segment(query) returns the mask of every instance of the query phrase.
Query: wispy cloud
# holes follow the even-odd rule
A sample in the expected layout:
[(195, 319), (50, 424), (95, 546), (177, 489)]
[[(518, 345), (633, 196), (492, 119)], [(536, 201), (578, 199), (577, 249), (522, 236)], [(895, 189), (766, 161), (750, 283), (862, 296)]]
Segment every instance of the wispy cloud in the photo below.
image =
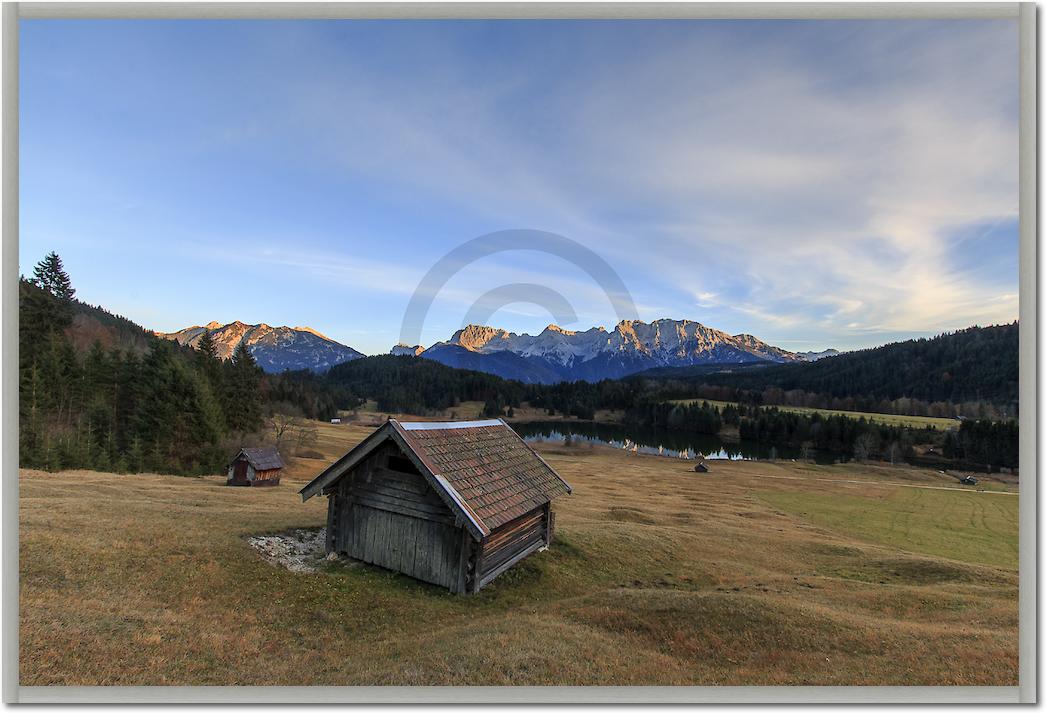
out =
[[(399, 323), (407, 299), (429, 266), (456, 245), (485, 232), (523, 226), (561, 232), (595, 250), (618, 269), (644, 317), (698, 318), (716, 327), (789, 343), (841, 347), (1016, 318), (1017, 176), (1016, 24), (1009, 21), (802, 23), (378, 23), (227, 25), (204, 32), (183, 25), (144, 47), (124, 25), (67, 25), (60, 44), (26, 34), (26, 67), (49, 62), (46, 79), (26, 75), (24, 235), (111, 236), (135, 223), (171, 225), (175, 235), (205, 235), (173, 249), (179, 261), (211, 261), (284, 276), (290, 288), (320, 284), (339, 298), (300, 317), (318, 328), (358, 320), (378, 334)], [(535, 282), (570, 299), (581, 328), (617, 321), (611, 304), (584, 272), (550, 257), (511, 253), (466, 266), (437, 296), (426, 337), (442, 325), (456, 325), (478, 297), (503, 284)], [(540, 329), (548, 314), (538, 304), (507, 304), (492, 317), (515, 331)], [(137, 207), (116, 217), (96, 214), (70, 196), (56, 211), (54, 195), (80, 196), (94, 182), (105, 200)], [(83, 119), (47, 132), (33, 129), (66, 114)], [(100, 27), (113, 54), (107, 63), (92, 59), (101, 53)], [(189, 63), (180, 54), (190, 37), (200, 49)], [(62, 57), (77, 70), (72, 79), (62, 74)], [(156, 75), (168, 79), (169, 91), (156, 92)], [(345, 302), (368, 305), (346, 316)], [(90, 79), (90, 97), (76, 88)], [(153, 101), (131, 102), (134, 91)]]

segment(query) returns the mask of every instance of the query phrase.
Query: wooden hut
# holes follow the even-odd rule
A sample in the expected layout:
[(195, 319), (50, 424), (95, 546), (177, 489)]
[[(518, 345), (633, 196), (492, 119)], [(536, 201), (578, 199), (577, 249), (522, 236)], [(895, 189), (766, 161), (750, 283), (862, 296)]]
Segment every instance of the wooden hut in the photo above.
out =
[(463, 593), (473, 593), (530, 554), (551, 544), (555, 522), (550, 502), (557, 496), (571, 492), (569, 485), (501, 419), (458, 422), (401, 422), (391, 419), (301, 489), (303, 501), (320, 493), (328, 496), (326, 549)]
[(236, 486), (273, 486), (279, 484), (281, 471), (284, 465), (277, 449), (273, 447), (266, 448), (242, 448), (236, 456), (228, 465), (227, 485)]

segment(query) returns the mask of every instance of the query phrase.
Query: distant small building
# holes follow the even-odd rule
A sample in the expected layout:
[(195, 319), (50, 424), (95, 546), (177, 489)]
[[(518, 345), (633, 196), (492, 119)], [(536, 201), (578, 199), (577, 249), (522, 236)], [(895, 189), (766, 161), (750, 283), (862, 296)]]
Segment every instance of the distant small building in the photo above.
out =
[(694, 472), (705, 473), (709, 472), (709, 468), (705, 464), (704, 462), (699, 462), (694, 468)]
[(279, 484), (281, 472), (284, 464), (277, 449), (273, 447), (264, 447), (260, 448), (242, 448), (233, 460), (228, 464), (227, 485), (236, 486), (273, 486)]
[(451, 422), (402, 422), (390, 419), (301, 490), (303, 501), (320, 494), (328, 496), (326, 549), (462, 593), (473, 593), (529, 555), (551, 544), (555, 524), (550, 501), (572, 491), (566, 482), (502, 420)]
[(342, 422), (340, 418), (331, 418), (330, 421), (331, 424), (341, 424), (341, 422)]

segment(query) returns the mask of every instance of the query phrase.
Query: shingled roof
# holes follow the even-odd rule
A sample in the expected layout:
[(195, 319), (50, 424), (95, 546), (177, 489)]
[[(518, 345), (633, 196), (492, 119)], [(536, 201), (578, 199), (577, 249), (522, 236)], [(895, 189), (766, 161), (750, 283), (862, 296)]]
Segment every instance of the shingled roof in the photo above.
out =
[(284, 467), (282, 460), (276, 448), (272, 447), (262, 447), (260, 448), (242, 448), (233, 461), (238, 460), (241, 455), (245, 456), (248, 462), (256, 471), (262, 471), (276, 469), (280, 469)]
[(454, 422), (400, 422), (393, 419), (389, 421), (342, 458), (322, 473), (300, 492), (306, 500), (338, 480), (385, 439), (394, 439), (442, 494), (451, 507), (465, 516), (475, 534), (483, 537), (499, 526), (531, 511), (560, 495), (571, 492), (570, 486), (502, 420)]

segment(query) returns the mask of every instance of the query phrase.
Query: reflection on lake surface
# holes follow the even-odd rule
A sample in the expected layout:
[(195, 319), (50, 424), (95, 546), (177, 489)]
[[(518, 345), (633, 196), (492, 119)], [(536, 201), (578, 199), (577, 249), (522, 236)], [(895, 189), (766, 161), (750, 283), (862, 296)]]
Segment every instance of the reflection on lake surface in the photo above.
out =
[(673, 431), (667, 431), (615, 424), (584, 422), (549, 421), (513, 424), (513, 428), (527, 441), (543, 441), (600, 444), (639, 453), (677, 458), (692, 459), (701, 454), (707, 459), (752, 460), (774, 458), (800, 458), (797, 449), (781, 448), (748, 441), (726, 441), (717, 436)]

